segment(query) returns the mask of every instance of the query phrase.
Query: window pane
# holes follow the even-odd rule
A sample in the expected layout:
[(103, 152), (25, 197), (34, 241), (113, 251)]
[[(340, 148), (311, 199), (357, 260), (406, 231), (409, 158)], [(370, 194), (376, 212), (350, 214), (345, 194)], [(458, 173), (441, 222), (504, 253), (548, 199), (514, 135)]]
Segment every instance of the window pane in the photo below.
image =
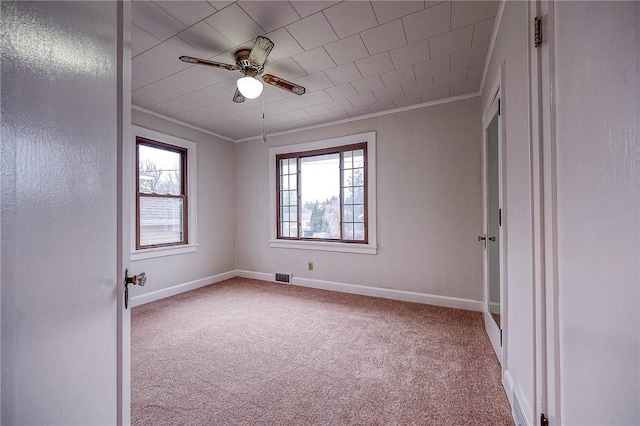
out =
[(361, 150), (357, 150), (353, 151), (353, 167), (356, 168), (360, 168), (364, 167), (364, 150), (360, 149)]
[(143, 193), (169, 194), (174, 195), (182, 195), (182, 173), (181, 169), (182, 161), (182, 153), (140, 144), (138, 146), (139, 178), (139, 191)]
[(354, 234), (353, 239), (356, 240), (365, 240), (364, 223), (357, 223), (355, 224), (354, 225)]
[(295, 158), (290, 158), (289, 161), (289, 174), (291, 174), (295, 175), (297, 172), (297, 159)]
[(289, 221), (289, 208), (281, 208), (281, 221)]
[(339, 225), (340, 219), (339, 199), (340, 195), (340, 155), (337, 153), (301, 158), (301, 195), (303, 207), (302, 213), (303, 217), (303, 235), (308, 238), (331, 239), (340, 239), (340, 233)]
[(280, 222), (280, 235), (283, 237), (289, 237), (289, 229), (288, 222)]
[(354, 212), (353, 214), (354, 220), (352, 221), (357, 222), (364, 222), (364, 205), (355, 205), (354, 208)]
[(140, 197), (140, 245), (143, 246), (184, 242), (183, 227), (183, 199), (173, 198), (147, 197)]
[(354, 235), (353, 228), (353, 224), (351, 223), (347, 223), (343, 224), (343, 239), (352, 240)]
[(298, 236), (297, 227), (297, 222), (289, 222), (289, 235), (292, 237), (296, 237)]

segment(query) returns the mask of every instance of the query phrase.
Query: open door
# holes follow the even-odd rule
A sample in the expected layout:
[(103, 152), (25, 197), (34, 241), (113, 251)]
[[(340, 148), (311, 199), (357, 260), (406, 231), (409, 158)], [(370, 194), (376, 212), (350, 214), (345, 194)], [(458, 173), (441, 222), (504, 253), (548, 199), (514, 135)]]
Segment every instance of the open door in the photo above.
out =
[(502, 193), (502, 139), (500, 85), (500, 72), (488, 104), (483, 115), (483, 168), (484, 174), (483, 189), (484, 221), (483, 234), (478, 237), (484, 248), (484, 306), (485, 327), (493, 347), (500, 362), (503, 363), (503, 331), (506, 321), (503, 300), (504, 296), (503, 257), (503, 233), (502, 228), (503, 216)]

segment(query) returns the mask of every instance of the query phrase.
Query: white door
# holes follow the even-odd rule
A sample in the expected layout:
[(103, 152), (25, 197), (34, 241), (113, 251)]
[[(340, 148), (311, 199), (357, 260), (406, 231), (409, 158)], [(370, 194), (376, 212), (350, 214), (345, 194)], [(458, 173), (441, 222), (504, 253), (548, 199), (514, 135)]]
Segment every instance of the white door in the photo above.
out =
[(122, 286), (117, 256), (118, 232), (117, 166), (118, 132), (117, 67), (117, 2), (1, 2), (3, 32), (1, 72), (2, 119), (1, 264), (2, 387), (1, 424), (6, 425), (74, 425), (117, 424), (118, 294)]
[(484, 110), (483, 117), (483, 160), (484, 179), (483, 184), (484, 224), (483, 233), (479, 238), (484, 248), (484, 298), (485, 306), (484, 310), (485, 328), (499, 360), (503, 363), (503, 329), (505, 325), (505, 310), (503, 301), (502, 246), (503, 241), (502, 228), (503, 215), (501, 198), (502, 188), (501, 182), (502, 158), (501, 152), (502, 142), (501, 137), (500, 84), (502, 73), (500, 72), (491, 92), (492, 96)]

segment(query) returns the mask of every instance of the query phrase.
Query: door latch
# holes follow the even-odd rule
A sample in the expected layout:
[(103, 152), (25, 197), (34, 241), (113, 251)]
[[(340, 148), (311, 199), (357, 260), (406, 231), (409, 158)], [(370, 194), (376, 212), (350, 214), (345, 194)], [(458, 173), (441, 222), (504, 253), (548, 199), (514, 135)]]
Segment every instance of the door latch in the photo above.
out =
[(486, 234), (482, 234), (484, 235), (478, 236), (478, 241), (485, 241), (486, 239)]
[(128, 285), (130, 284), (135, 285), (144, 286), (146, 282), (146, 273), (143, 272), (137, 275), (132, 276), (128, 276), (128, 269), (125, 269), (125, 279), (124, 283), (125, 287), (125, 292), (124, 296), (125, 302), (125, 309), (128, 309)]

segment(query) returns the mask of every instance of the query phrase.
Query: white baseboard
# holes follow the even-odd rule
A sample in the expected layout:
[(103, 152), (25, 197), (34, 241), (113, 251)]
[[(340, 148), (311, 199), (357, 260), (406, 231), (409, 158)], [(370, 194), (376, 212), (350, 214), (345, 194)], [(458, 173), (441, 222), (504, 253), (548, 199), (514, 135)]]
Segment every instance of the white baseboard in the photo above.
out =
[(211, 276), (185, 283), (176, 285), (171, 287), (131, 297), (129, 306), (134, 307), (172, 296), (223, 281), (237, 276), (236, 270), (223, 273)]
[(512, 410), (512, 416), (514, 420), (515, 426), (530, 426), (529, 417), (530, 411), (528, 405), (516, 389), (512, 376), (508, 370), (505, 370), (503, 377), (503, 385)]
[[(293, 277), (291, 284), (306, 287), (390, 299), (445, 307), (482, 312), (484, 303), (475, 300), (427, 294), (401, 290), (358, 285), (304, 278)], [(178, 294), (232, 278), (239, 277), (274, 282), (276, 273), (269, 273), (241, 270), (235, 270), (189, 282), (137, 296), (131, 298), (130, 303), (132, 307), (138, 306)]]
[[(481, 312), (483, 308), (482, 302), (468, 299), (426, 294), (401, 290), (358, 285), (297, 277), (293, 276), (291, 284), (300, 286), (332, 291), (376, 297), (431, 305), (461, 309)], [(242, 270), (237, 270), (237, 276), (247, 278), (269, 281), (274, 281), (274, 274)]]

